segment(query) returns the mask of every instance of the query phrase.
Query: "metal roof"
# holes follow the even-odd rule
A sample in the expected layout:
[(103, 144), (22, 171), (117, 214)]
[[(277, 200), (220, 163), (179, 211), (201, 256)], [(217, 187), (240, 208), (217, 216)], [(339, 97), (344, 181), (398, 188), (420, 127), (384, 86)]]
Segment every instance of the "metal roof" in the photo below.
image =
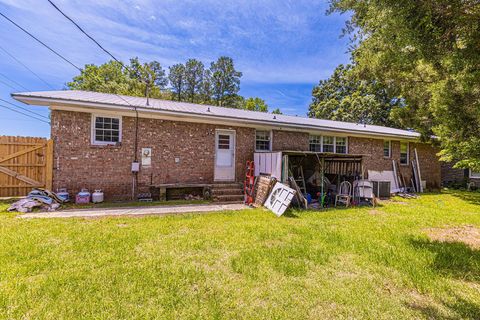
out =
[(95, 108), (124, 107), (130, 109), (135, 106), (140, 110), (146, 110), (162, 112), (168, 112), (179, 115), (193, 117), (205, 117), (256, 123), (260, 123), (271, 126), (286, 127), (284, 126), (295, 127), (299, 129), (322, 130), (345, 132), (370, 135), (391, 136), (410, 139), (420, 137), (419, 133), (410, 131), (386, 127), (312, 118), (282, 115), (238, 109), (157, 99), (149, 99), (149, 106), (146, 98), (76, 90), (65, 90), (61, 91), (46, 91), (13, 93), (12, 97), (17, 100), (31, 105), (51, 105), (57, 103), (64, 105), (84, 103), (89, 104), (95, 104)]

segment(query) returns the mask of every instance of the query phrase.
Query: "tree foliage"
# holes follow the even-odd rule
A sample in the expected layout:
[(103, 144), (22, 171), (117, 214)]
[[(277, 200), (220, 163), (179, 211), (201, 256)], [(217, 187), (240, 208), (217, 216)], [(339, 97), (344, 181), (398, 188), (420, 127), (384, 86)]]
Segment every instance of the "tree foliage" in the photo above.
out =
[[(236, 70), (232, 59), (228, 57), (221, 57), (216, 61), (211, 63), (210, 68), (206, 69), (203, 63), (196, 59), (189, 59), (184, 63), (175, 64), (169, 67), (168, 76), (158, 61), (141, 63), (138, 58), (130, 59), (130, 64), (124, 67), (119, 62), (111, 61), (101, 65), (86, 65), (79, 75), (66, 85), (69, 89), (73, 89), (138, 96), (146, 96), (148, 87), (148, 93), (149, 97), (192, 102), (204, 104), (215, 104), (221, 106), (234, 108), (268, 112), (268, 107), (264, 100), (257, 97), (246, 99), (238, 94), (242, 73)], [(281, 112), (277, 108), (276, 112)]]
[(185, 89), (187, 98), (189, 102), (195, 102), (200, 95), (201, 94), (203, 78), (204, 74), (204, 66), (202, 62), (198, 60), (194, 59), (189, 59), (185, 64)]
[(222, 106), (227, 106), (232, 103), (232, 100), (235, 100), (237, 94), (240, 89), (240, 79), (243, 74), (235, 69), (233, 60), (232, 58), (223, 56), (219, 58), (216, 62), (212, 62), (210, 67), (213, 98), (217, 105)]
[(175, 64), (169, 67), (169, 73), (168, 78), (174, 94), (174, 99), (178, 101), (181, 101), (185, 94), (185, 82), (186, 84), (185, 75), (185, 67), (183, 64), (179, 63), (180, 64)]
[(141, 64), (137, 58), (132, 58), (129, 65), (124, 66), (120, 63), (115, 61), (110, 61), (104, 64), (98, 66), (91, 64), (85, 66), (79, 75), (74, 77), (71, 82), (66, 83), (68, 88), (74, 90), (81, 90), (120, 94), (136, 96), (145, 96), (147, 87), (149, 87), (149, 96), (156, 98), (165, 98), (164, 90), (168, 82), (165, 72), (159, 62), (154, 61), (147, 63)]
[(390, 97), (385, 87), (376, 81), (359, 79), (353, 71), (352, 65), (339, 65), (334, 71), (332, 76), (325, 80), (321, 80), (317, 86), (312, 91), (313, 98), (309, 108), (309, 117), (314, 117), (318, 118), (377, 125), (392, 126), (398, 126), (390, 117), (390, 112), (395, 107), (402, 106), (402, 100)]
[(476, 0), (332, 0), (331, 5), (331, 12), (349, 12), (351, 15), (345, 31), (352, 36), (352, 56), (355, 62), (355, 72), (359, 75), (379, 80), (393, 96), (402, 96), (405, 102), (405, 107), (394, 110), (393, 114), (403, 126), (415, 128), (426, 137), (436, 134), (441, 144), (441, 152), (443, 160), (456, 161), (459, 167), (469, 167), (480, 172), (480, 2)]
[(279, 115), (283, 114), (279, 108), (274, 109), (271, 113), (274, 114), (281, 114)]
[(244, 103), (244, 107), (243, 108), (247, 110), (264, 112), (268, 112), (268, 106), (263, 99), (262, 99), (258, 97), (251, 97), (247, 99), (246, 99)]

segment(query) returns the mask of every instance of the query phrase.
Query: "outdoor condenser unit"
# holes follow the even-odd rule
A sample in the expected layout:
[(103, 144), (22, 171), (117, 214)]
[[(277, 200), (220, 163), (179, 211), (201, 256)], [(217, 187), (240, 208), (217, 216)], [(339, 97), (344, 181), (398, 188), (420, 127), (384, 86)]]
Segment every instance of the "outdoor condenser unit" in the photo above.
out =
[(373, 185), (373, 191), (376, 197), (381, 198), (388, 198), (390, 197), (391, 183), (390, 181), (372, 181)]

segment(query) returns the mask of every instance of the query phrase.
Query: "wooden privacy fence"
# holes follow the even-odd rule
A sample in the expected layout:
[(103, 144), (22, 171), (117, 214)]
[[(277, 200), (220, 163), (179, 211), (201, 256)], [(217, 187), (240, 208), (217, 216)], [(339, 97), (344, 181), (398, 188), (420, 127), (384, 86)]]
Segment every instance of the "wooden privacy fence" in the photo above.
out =
[(26, 137), (0, 136), (0, 197), (4, 197), (25, 196), (32, 188), (37, 187), (47, 188), (51, 190), (52, 186), (53, 166), (53, 141), (45, 138)]

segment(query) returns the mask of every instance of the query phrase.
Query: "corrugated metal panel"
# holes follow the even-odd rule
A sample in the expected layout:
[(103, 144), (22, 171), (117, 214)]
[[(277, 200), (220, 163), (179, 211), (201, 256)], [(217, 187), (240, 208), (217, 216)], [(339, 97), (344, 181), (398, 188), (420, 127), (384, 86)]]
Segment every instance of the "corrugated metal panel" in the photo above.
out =
[(315, 127), (320, 130), (324, 129), (348, 131), (367, 134), (371, 133), (410, 138), (415, 138), (420, 136), (418, 133), (410, 131), (386, 127), (320, 119), (282, 115), (228, 108), (205, 105), (173, 101), (154, 99), (149, 99), (149, 104), (147, 107), (147, 99), (140, 97), (122, 96), (111, 94), (92, 92), (73, 90), (66, 90), (62, 91), (53, 91), (31, 92), (16, 93), (12, 94), (13, 98), (22, 101), (22, 98), (33, 98), (28, 104), (40, 103), (40, 99), (37, 103), (34, 98), (45, 99), (54, 99), (63, 101), (65, 103), (70, 102), (85, 102), (128, 107), (133, 106), (146, 109), (170, 111), (189, 115), (210, 116), (248, 121), (260, 121), (267, 122), (271, 125), (287, 125)]

